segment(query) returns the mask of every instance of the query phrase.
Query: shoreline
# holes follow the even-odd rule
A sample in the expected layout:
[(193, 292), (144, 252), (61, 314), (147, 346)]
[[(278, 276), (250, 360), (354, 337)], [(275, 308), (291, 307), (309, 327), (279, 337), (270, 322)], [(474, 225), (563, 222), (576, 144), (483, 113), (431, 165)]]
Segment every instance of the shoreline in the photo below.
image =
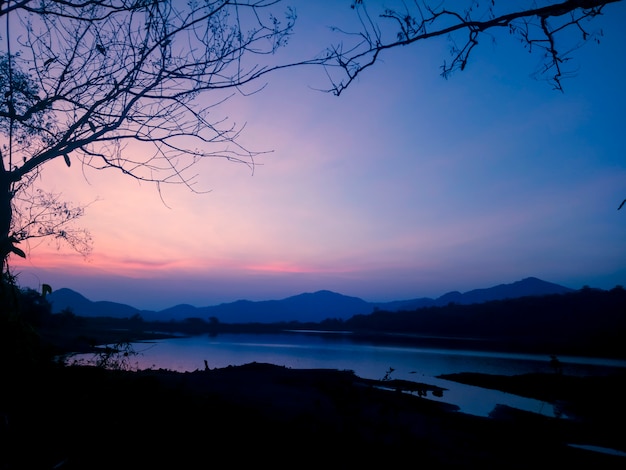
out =
[[(574, 446), (594, 446), (625, 451), (621, 436), (612, 436), (610, 431), (623, 423), (624, 406), (618, 401), (618, 413), (586, 416), (585, 420), (560, 420), (500, 406), (488, 419), (462, 413), (453, 406), (416, 393), (423, 386), (409, 381), (382, 381), (362, 379), (350, 371), (331, 369), (294, 369), (263, 363), (250, 364), (190, 372), (162, 370), (123, 371), (81, 366), (48, 368), (12, 379), (0, 393), (0, 414), (4, 415), (9, 426), (1, 431), (10, 445), (7, 459), (20, 459), (20, 469), (28, 456), (32, 468), (52, 467), (62, 460), (66, 462), (60, 469), (89, 468), (129, 468), (170, 465), (179, 468), (190, 468), (210, 457), (237, 455), (237, 461), (249, 464), (272, 463), (280, 467), (294, 465), (289, 455), (304, 455), (317, 466), (339, 461), (345, 464), (371, 464), (373, 458), (398, 466), (410, 459), (438, 467), (473, 468), (525, 468), (539, 461), (557, 465), (591, 464), (597, 468), (621, 468), (625, 458)], [(538, 390), (545, 390), (545, 374), (516, 379)], [(459, 377), (476, 381), (489, 379), (505, 386), (509, 377), (476, 374)], [(16, 451), (27, 443), (38, 451), (28, 455)], [(586, 397), (585, 403), (599, 402), (598, 397)], [(151, 443), (148, 452), (138, 442)], [(623, 384), (614, 394), (624, 394)], [(600, 385), (594, 377), (589, 386)]]

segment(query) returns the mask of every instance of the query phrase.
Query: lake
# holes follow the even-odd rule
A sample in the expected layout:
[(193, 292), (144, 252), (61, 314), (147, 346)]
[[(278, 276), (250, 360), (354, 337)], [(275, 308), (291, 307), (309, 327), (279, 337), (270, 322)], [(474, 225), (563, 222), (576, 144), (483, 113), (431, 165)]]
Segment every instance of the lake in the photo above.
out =
[[(207, 335), (164, 339), (159, 341), (135, 343), (134, 348), (137, 353), (132, 363), (141, 369), (167, 369), (182, 372), (205, 368), (205, 359), (210, 368), (221, 368), (254, 362), (274, 364), (296, 369), (325, 368), (354, 371), (360, 378), (381, 379), (389, 372), (392, 379), (402, 379), (439, 386), (447, 389), (441, 398), (428, 395), (428, 399), (439, 400), (459, 406), (461, 411), (486, 417), (497, 404), (505, 404), (520, 409), (555, 417), (555, 410), (550, 404), (505, 393), (461, 384), (437, 378), (437, 375), (464, 372), (476, 372), (509, 375), (538, 372), (552, 373), (549, 355), (538, 355), (381, 345), (351, 340), (350, 334), (309, 332), (274, 334), (221, 334), (214, 336)], [(565, 374), (578, 375), (602, 375), (626, 369), (626, 361), (606, 359), (559, 356)]]

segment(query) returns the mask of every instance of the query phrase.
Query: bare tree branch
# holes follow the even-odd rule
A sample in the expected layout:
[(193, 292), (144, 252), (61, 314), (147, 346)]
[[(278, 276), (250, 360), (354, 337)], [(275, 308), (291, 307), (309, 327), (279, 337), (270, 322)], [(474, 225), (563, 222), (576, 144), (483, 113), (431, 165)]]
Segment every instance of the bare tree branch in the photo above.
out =
[[(572, 52), (585, 42), (592, 39), (597, 40), (601, 32), (591, 32), (587, 29), (590, 20), (602, 14), (605, 6), (622, 0), (572, 0), (548, 1), (546, 6), (523, 8), (518, 2), (469, 0), (467, 8), (460, 10), (452, 10), (446, 7), (457, 8), (460, 2), (443, 0), (402, 2), (399, 8), (386, 8), (377, 15), (377, 21), (366, 8), (367, 0), (354, 0), (352, 6), (359, 18), (361, 30), (347, 34), (348, 45), (340, 44), (328, 49), (325, 55), (329, 60), (328, 70), (331, 86), (327, 91), (340, 95), (363, 71), (376, 63), (384, 51), (438, 37), (447, 37), (450, 41), (451, 60), (443, 62), (441, 75), (446, 78), (456, 71), (465, 69), (472, 53), (482, 36), (493, 30), (504, 28), (521, 39), (523, 45), (532, 51), (538, 48), (543, 54), (543, 65), (538, 74), (547, 77), (555, 89), (563, 91), (562, 81), (568, 74), (564, 67)], [(580, 35), (580, 40), (567, 47), (556, 46), (563, 33), (575, 29)]]
[[(0, 143), (0, 258), (5, 262), (20, 237), (11, 234), (15, 212), (14, 198), (48, 162), (61, 157), (69, 167), (77, 161), (84, 167), (96, 169), (113, 168), (133, 178), (156, 184), (180, 184), (197, 193), (195, 165), (206, 158), (222, 158), (254, 167), (256, 156), (264, 152), (247, 149), (238, 142), (243, 126), (236, 126), (219, 113), (219, 107), (233, 95), (272, 71), (297, 65), (323, 63), (323, 59), (294, 63), (279, 63), (274, 54), (289, 41), (296, 15), (291, 9), (278, 8), (281, 0), (212, 0), (183, 2), (163, 0), (15, 0), (0, 2)], [(142, 143), (142, 150), (131, 154), (126, 150), (131, 142)]]

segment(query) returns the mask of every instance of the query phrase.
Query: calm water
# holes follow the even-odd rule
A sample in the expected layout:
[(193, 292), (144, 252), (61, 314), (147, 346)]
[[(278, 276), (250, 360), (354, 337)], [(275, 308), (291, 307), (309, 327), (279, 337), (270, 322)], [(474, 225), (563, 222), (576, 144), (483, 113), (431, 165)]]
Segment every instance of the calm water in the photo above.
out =
[[(410, 380), (440, 386), (448, 389), (440, 399), (429, 394), (428, 398), (458, 405), (462, 411), (486, 417), (497, 404), (503, 404), (553, 417), (554, 410), (551, 404), (499, 392), (459, 384), (436, 378), (437, 375), (462, 372), (478, 372), (508, 375), (535, 372), (552, 372), (549, 362), (550, 356), (419, 348), (400, 346), (384, 346), (351, 341), (348, 335), (335, 334), (317, 335), (302, 333), (286, 334), (223, 334), (213, 337), (207, 335), (169, 339), (148, 343), (138, 343), (134, 345), (138, 355), (132, 359), (140, 369), (160, 368), (184, 372), (204, 369), (205, 359), (211, 369), (256, 362), (269, 363), (294, 368), (327, 368), (353, 371), (360, 377), (381, 380), (392, 367), (391, 378)], [(565, 373), (579, 375), (607, 374), (619, 369), (626, 370), (626, 361), (607, 360), (571, 357), (559, 357)]]

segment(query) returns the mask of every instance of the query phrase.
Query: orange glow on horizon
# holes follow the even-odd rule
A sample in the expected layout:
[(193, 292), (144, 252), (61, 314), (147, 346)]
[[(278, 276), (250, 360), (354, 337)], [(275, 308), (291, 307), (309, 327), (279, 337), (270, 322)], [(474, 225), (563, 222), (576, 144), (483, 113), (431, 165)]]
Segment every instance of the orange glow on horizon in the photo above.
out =
[(268, 263), (264, 264), (249, 265), (245, 266), (245, 270), (250, 271), (255, 271), (259, 272), (280, 274), (289, 273), (298, 274), (322, 272), (328, 272), (328, 270), (317, 269), (305, 266), (283, 263)]
[(77, 253), (49, 252), (41, 253), (24, 259), (13, 257), (9, 262), (14, 269), (35, 268), (50, 270), (60, 270), (65, 272), (82, 273), (86, 274), (93, 273), (98, 274), (107, 273), (132, 277), (159, 277), (158, 274), (168, 271), (184, 269), (188, 263), (168, 260), (147, 260), (132, 258), (116, 258), (98, 254), (93, 254), (85, 257)]
[(83, 275), (90, 277), (106, 274), (134, 278), (158, 278), (166, 276), (200, 276), (211, 273), (221, 273), (225, 275), (262, 273), (279, 275), (284, 274), (347, 274), (359, 272), (359, 267), (331, 266), (310, 265), (306, 263), (266, 262), (261, 261), (253, 264), (236, 260), (220, 259), (150, 259), (136, 258), (122, 254), (118, 256), (111, 256), (98, 253), (93, 253), (86, 257), (74, 252), (52, 251), (42, 251), (30, 255), (25, 259), (14, 257), (10, 260), (10, 264), (14, 271), (19, 271), (25, 269), (38, 269)]

